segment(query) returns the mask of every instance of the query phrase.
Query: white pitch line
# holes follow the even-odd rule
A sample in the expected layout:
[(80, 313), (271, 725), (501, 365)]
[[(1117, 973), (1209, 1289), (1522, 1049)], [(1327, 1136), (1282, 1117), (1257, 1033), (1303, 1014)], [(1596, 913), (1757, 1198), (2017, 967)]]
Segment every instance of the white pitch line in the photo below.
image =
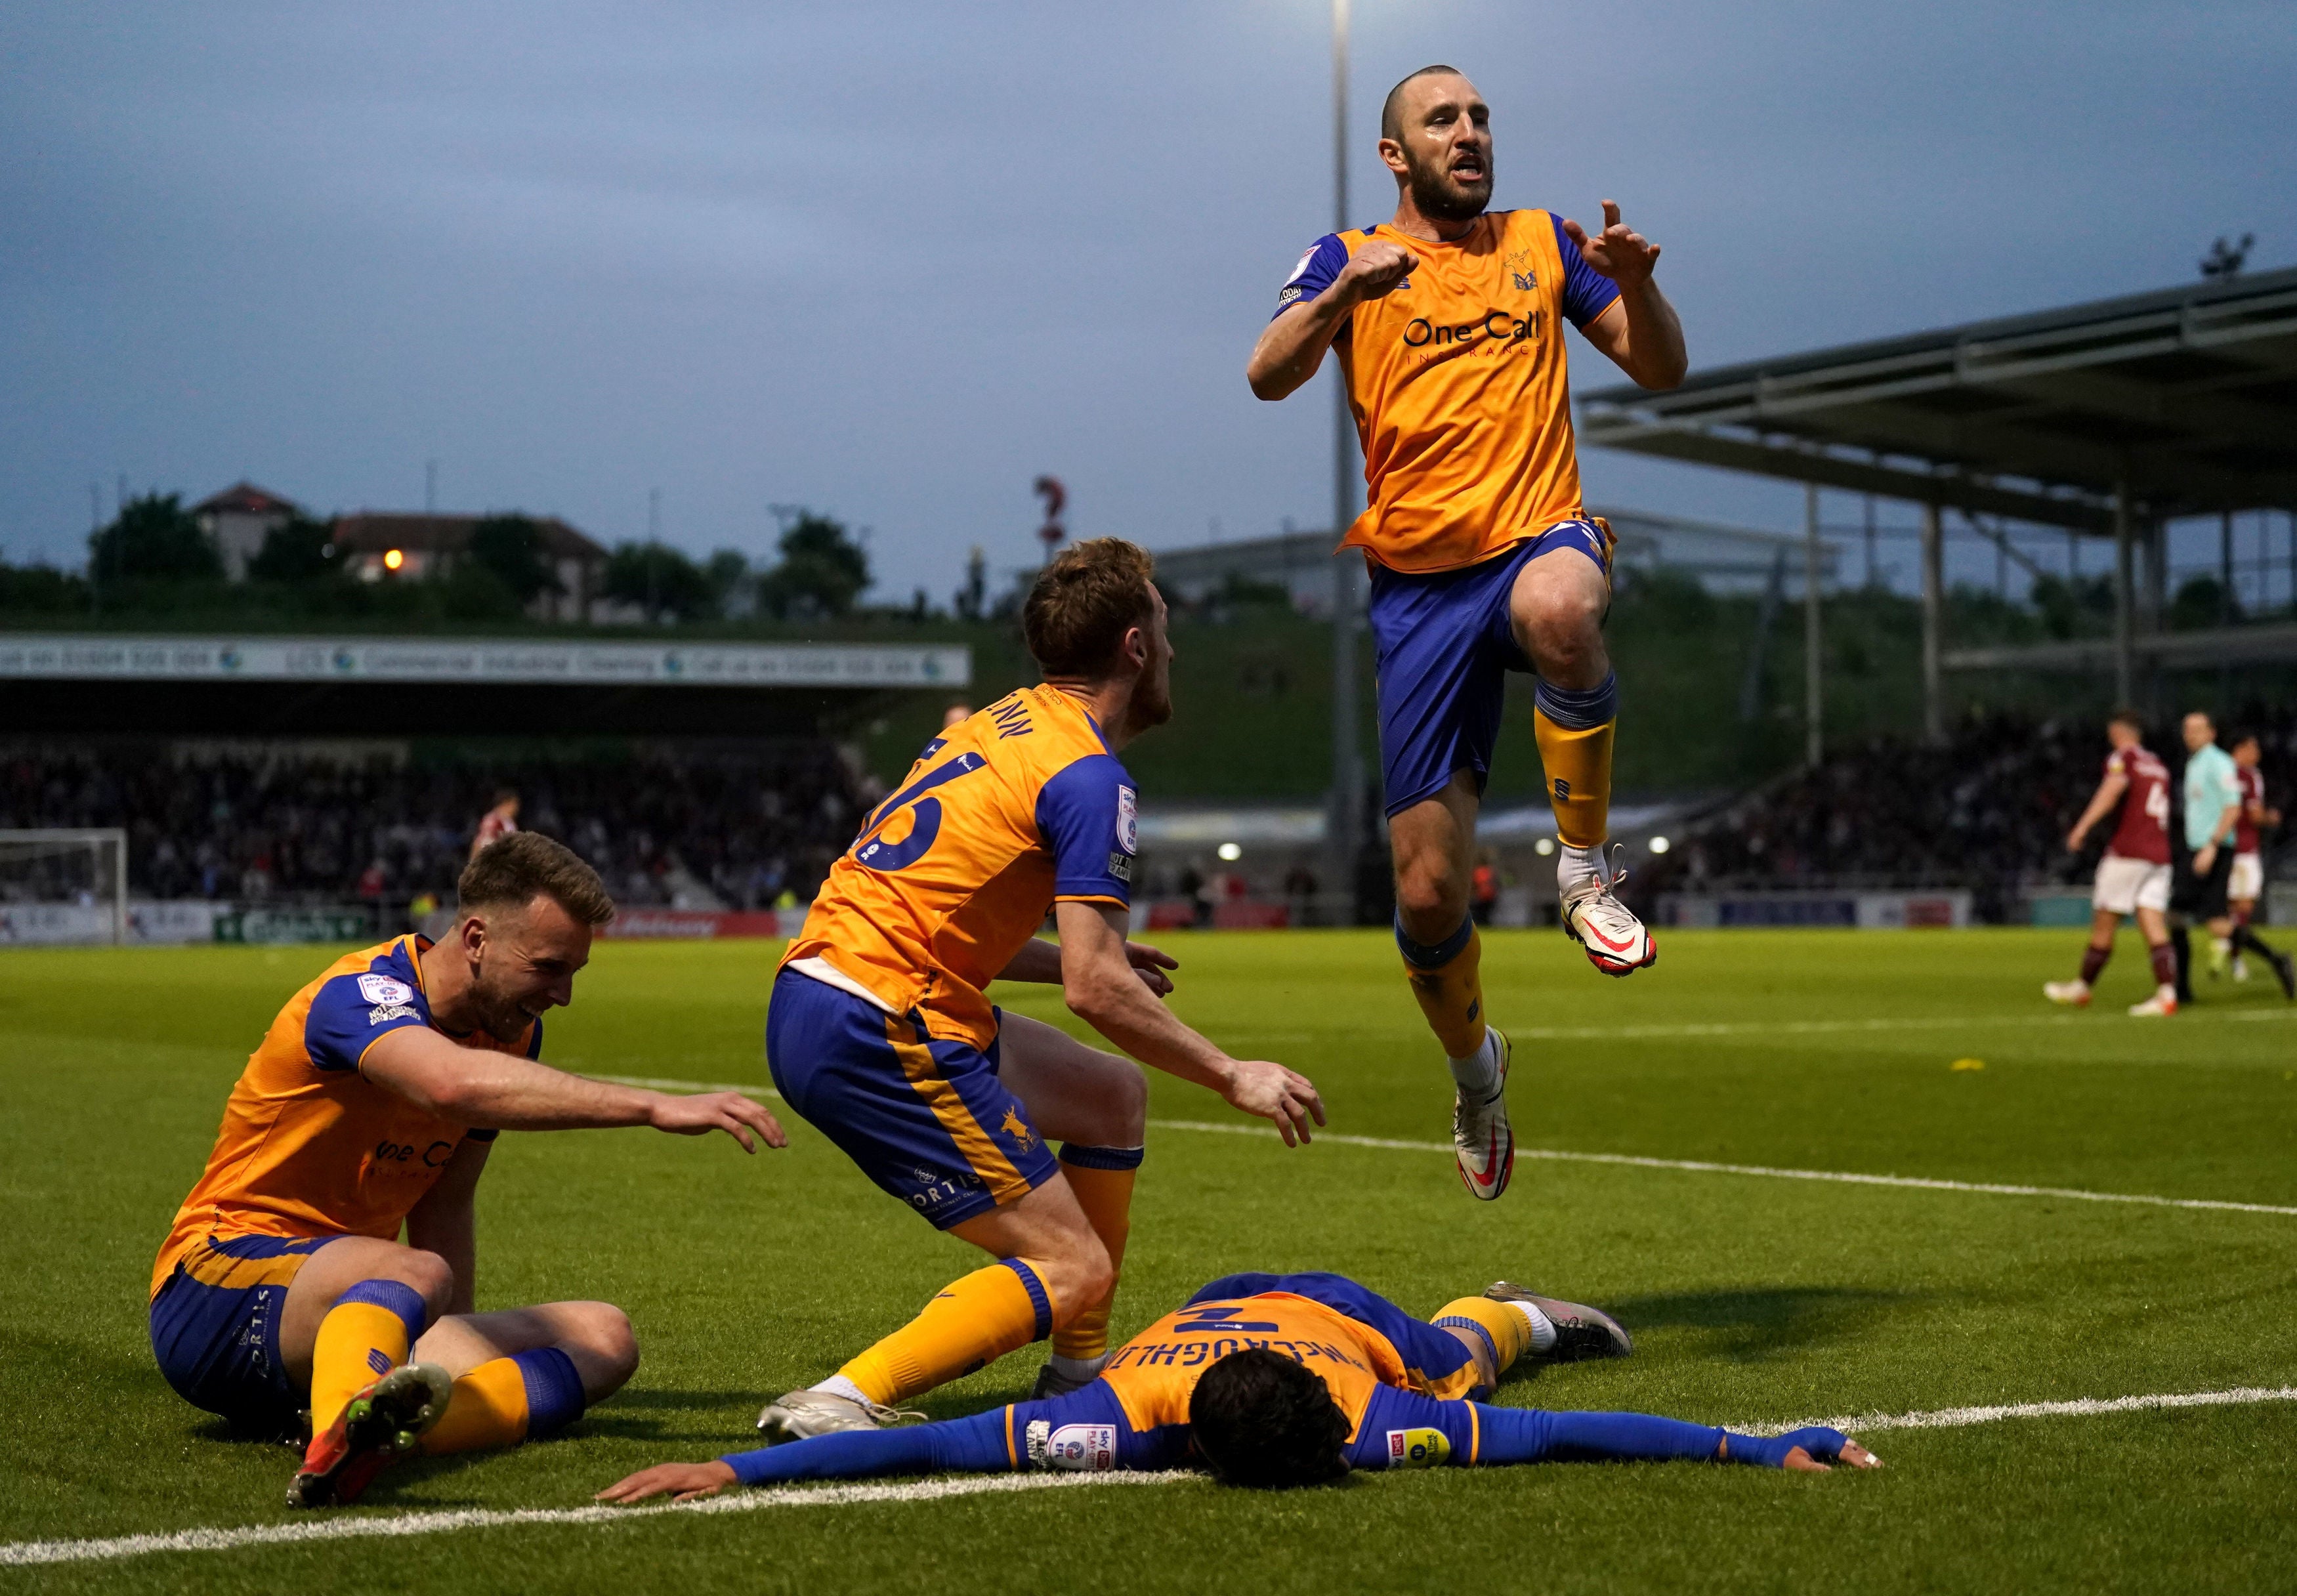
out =
[(1198, 1477), (1193, 1474), (1028, 1474), (965, 1477), (895, 1485), (864, 1484), (741, 1492), (688, 1503), (627, 1508), (597, 1505), (560, 1510), (465, 1510), (409, 1512), (375, 1517), (332, 1516), (286, 1522), (226, 1527), (215, 1526), (101, 1539), (33, 1541), (0, 1544), (0, 1567), (111, 1560), (171, 1551), (221, 1551), (251, 1546), (435, 1534), (473, 1529), (528, 1526), (598, 1525), (678, 1514), (736, 1513), (778, 1508), (934, 1501), (970, 1495), (1099, 1485), (1157, 1485)]
[[(1848, 1020), (1695, 1023), (1605, 1027), (1506, 1027), (1509, 1036), (1520, 1040), (1615, 1040), (1819, 1034), (1931, 1030), (1966, 1030), (2006, 1027), (2058, 1027), (2095, 1023), (2097, 1017), (2062, 1014), (1986, 1016), (1964, 1015)], [(2178, 1024), (2204, 1021), (2270, 1021), (2297, 1018), (2297, 1007), (2252, 1008), (2211, 1015), (2182, 1010)]]
[[(1518, 1158), (1618, 1165), (1661, 1170), (2005, 1196), (2053, 1197), (2080, 1201), (2297, 1216), (2297, 1206), (2105, 1192), (2073, 1189), (1737, 1164), (1707, 1161), (1668, 1159), (1637, 1156), (1519, 1148)], [(1446, 1144), (1317, 1132), (1315, 1140), (1382, 1149), (1450, 1154), (1454, 1150)], [(1250, 1135), (1272, 1135), (1265, 1126), (1203, 1122), (1150, 1121), (1158, 1130)]]
[[(1097, 1485), (1160, 1485), (1201, 1479), (1195, 1472), (1000, 1475), (888, 1485), (862, 1484), (747, 1491), (688, 1503), (638, 1507), (417, 1511), (372, 1517), (338, 1516), (262, 1525), (219, 1526), (96, 1539), (0, 1543), (0, 1567), (116, 1560), (162, 1552), (222, 1551), (253, 1546), (424, 1535), (498, 1527), (605, 1525), (675, 1514), (704, 1515), (786, 1508), (928, 1501), (967, 1496)], [(1887, 1430), (1963, 1427), (2007, 1419), (2100, 1415), (2297, 1401), (2297, 1387), (2284, 1386), (2071, 1400), (1725, 1427), (1749, 1435), (1776, 1435), (1816, 1424), (1863, 1436)]]
[(1810, 1425), (1823, 1426), (1857, 1436), (1888, 1430), (1944, 1428), (1989, 1423), (2002, 1419), (2095, 1415), (2231, 1405), (2297, 1402), (2297, 1387), (2242, 1387), (2212, 1392), (2163, 1394), (2107, 1399), (2092, 1398), (1993, 1406), (1977, 1406), (1897, 1414), (1873, 1413), (1744, 1427), (1746, 1434), (1777, 1435)]
[[(1961, 1181), (1941, 1179), (1738, 1164), (1709, 1161), (1669, 1159), (1640, 1156), (1519, 1148), (1517, 1157), (1534, 1160), (1605, 1164), (1671, 1171), (2013, 1197), (2042, 1197), (2193, 1210), (2250, 1213), (2297, 1217), (2297, 1206), (2002, 1183)], [(772, 1089), (748, 1082), (714, 1082), (601, 1074), (592, 1078), (624, 1084), (677, 1090), (739, 1090), (754, 1097), (779, 1097)], [(1317, 1134), (1315, 1140), (1375, 1149), (1451, 1154), (1450, 1144), (1368, 1137), (1326, 1131)], [(1273, 1134), (1265, 1125), (1206, 1122), (1151, 1120), (1150, 1128), (1165, 1131), (1260, 1136)]]

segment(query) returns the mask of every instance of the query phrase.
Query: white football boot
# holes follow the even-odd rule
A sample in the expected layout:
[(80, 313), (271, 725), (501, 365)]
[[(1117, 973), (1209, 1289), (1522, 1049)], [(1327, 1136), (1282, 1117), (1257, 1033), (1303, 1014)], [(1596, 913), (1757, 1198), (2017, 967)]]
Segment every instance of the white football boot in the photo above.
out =
[(2163, 985), (2148, 1000), (2130, 1006), (2128, 1011), (2130, 1016), (2141, 1017), (2169, 1016), (2178, 1014), (2179, 1005), (2173, 989)]
[(2087, 1007), (2092, 1000), (2092, 990), (2087, 983), (2079, 980), (2046, 982), (2044, 990), (2046, 998), (2054, 1003), (2066, 1006)]
[(879, 1429), (907, 1420), (925, 1419), (925, 1414), (902, 1411), (824, 1391), (803, 1389), (787, 1392), (762, 1410), (755, 1426), (771, 1445), (842, 1432)]
[(1487, 1024), (1485, 1049), (1497, 1052), (1497, 1084), (1486, 1098), (1474, 1103), (1456, 1086), (1453, 1136), (1459, 1174), (1470, 1193), (1480, 1200), (1494, 1200), (1505, 1191), (1511, 1179), (1515, 1155), (1515, 1144), (1506, 1107), (1505, 1091), (1511, 1051), (1507, 1037), (1496, 1027)]
[(1560, 914), (1566, 934), (1582, 945), (1592, 966), (1604, 974), (1619, 978), (1656, 963), (1656, 942), (1640, 919), (1619, 901), (1613, 890), (1627, 878), (1625, 867), (1614, 868), (1612, 861), (1624, 846), (1599, 851), (1596, 871), (1568, 883), (1563, 876), (1570, 862), (1567, 850), (1559, 861)]

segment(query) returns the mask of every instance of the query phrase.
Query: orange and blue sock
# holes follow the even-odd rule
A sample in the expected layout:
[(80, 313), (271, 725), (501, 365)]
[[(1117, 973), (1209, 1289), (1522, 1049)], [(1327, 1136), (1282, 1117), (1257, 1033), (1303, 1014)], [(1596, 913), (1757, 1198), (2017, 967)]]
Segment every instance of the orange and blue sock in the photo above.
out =
[(1560, 838), (1566, 849), (1599, 850), (1607, 840), (1614, 736), (1619, 695), (1614, 672), (1592, 689), (1566, 689), (1540, 679), (1535, 688), (1534, 729)]
[(580, 1417), (587, 1404), (580, 1376), (571, 1357), (558, 1347), (544, 1347), (496, 1359), (475, 1367), (457, 1378), (446, 1412), (422, 1438), (421, 1450), (431, 1456), (508, 1447), (551, 1435)]
[(1055, 1318), (1054, 1301), (1036, 1271), (1024, 1259), (1005, 1259), (954, 1281), (932, 1299), (911, 1321), (855, 1357), (839, 1370), (838, 1378), (859, 1389), (870, 1402), (889, 1406), (976, 1370), (1025, 1344), (1049, 1337)]
[(1129, 1234), (1129, 1213), (1137, 1172), (1145, 1156), (1144, 1148), (1100, 1147), (1067, 1143), (1058, 1154), (1064, 1173), (1086, 1217), (1108, 1255), (1112, 1274), (1110, 1288), (1101, 1300), (1080, 1312), (1051, 1338), (1055, 1369), (1073, 1378), (1091, 1378), (1108, 1351), (1108, 1325)]
[(396, 1280), (372, 1279), (356, 1283), (342, 1294), (322, 1320), (314, 1345), (310, 1395), (313, 1434), (324, 1434), (360, 1389), (403, 1362), (429, 1320), (424, 1299), (413, 1287)]
[(1497, 1063), (1484, 1048), (1486, 1031), (1480, 980), (1480, 938), (1472, 917), (1464, 917), (1459, 928), (1440, 944), (1421, 944), (1406, 934), (1400, 916), (1395, 924), (1395, 937), (1414, 997), (1453, 1065), (1453, 1074), (1464, 1091), (1486, 1095), (1497, 1086)]

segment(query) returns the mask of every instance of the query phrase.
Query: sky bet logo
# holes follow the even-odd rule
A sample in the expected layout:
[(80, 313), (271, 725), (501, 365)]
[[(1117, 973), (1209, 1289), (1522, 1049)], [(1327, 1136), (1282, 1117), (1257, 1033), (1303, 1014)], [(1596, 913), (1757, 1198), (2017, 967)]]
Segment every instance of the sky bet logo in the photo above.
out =
[(1481, 319), (1454, 324), (1434, 324), (1423, 317), (1415, 317), (1405, 325), (1402, 338), (1406, 346), (1417, 349), (1430, 345), (1472, 344), (1480, 339), (1491, 342), (1521, 343), (1535, 341), (1539, 337), (1544, 312), (1535, 310), (1527, 317), (1519, 317), (1502, 309), (1489, 309)]

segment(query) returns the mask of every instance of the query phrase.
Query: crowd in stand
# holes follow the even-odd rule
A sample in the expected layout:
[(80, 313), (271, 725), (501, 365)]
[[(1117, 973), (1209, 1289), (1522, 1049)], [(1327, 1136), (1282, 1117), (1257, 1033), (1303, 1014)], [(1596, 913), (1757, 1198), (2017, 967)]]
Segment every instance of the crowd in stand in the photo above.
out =
[(426, 764), (395, 759), (103, 747), (0, 749), (0, 828), (120, 827), (128, 832), (130, 892), (136, 897), (313, 903), (364, 901), (394, 911), (426, 895), (450, 904), (479, 820), (505, 789), (520, 795), (519, 825), (562, 839), (593, 864), (622, 904), (757, 909), (805, 901), (850, 840), (867, 791), (828, 744), (804, 742), (732, 755)]
[[(1967, 886), (1980, 895), (1980, 913), (2025, 886), (2054, 883), (2087, 884), (2110, 825), (2098, 830), (2084, 855), (2069, 854), (2063, 838), (2098, 785), (2108, 749), (2101, 720), (2034, 721), (2006, 715), (1966, 721), (1942, 746), (1892, 738), (1832, 753), (1823, 764), (1765, 787), (1703, 825), (1641, 875), (1643, 893), (1738, 888)], [(2244, 730), (2259, 735), (2269, 803), (2286, 809), (2297, 777), (2297, 718), (2285, 713), (2224, 721), (2219, 740), (2227, 747)], [(2173, 720), (2153, 729), (2146, 744), (2177, 773), (2187, 757)], [(2268, 857), (2287, 835), (2264, 839)]]

